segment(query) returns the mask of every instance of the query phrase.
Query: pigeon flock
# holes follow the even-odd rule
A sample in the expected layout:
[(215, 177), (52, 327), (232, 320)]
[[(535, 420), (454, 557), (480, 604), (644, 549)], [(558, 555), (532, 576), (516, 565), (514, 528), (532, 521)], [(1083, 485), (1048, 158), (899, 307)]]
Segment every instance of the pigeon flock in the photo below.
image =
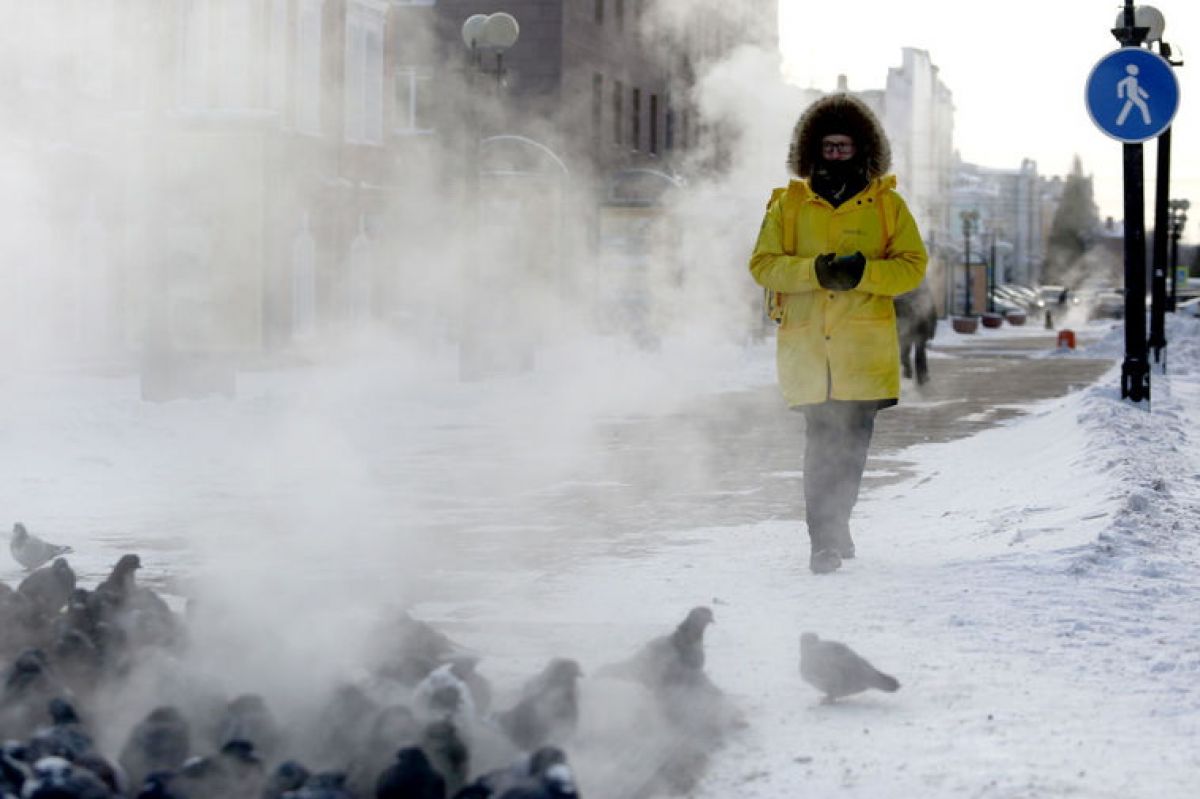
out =
[[(80, 585), (66, 557), (72, 549), (40, 540), (17, 522), (9, 545), (13, 558), (28, 572), (15, 589), (0, 581), (0, 799), (512, 799), (556, 799), (581, 795), (566, 749), (580, 743), (582, 665), (572, 658), (554, 657), (505, 702), (496, 702), (490, 681), (477, 669), (482, 658), (405, 611), (386, 619), (374, 633), (365, 677), (332, 685), (315, 723), (277, 716), (260, 693), (231, 696), (190, 684), (184, 667), (191, 653), (190, 610), (176, 612), (162, 596), (136, 579), (142, 561), (136, 553), (121, 556), (104, 579), (90, 588)], [(705, 672), (704, 631), (716, 621), (710, 607), (693, 607), (675, 629), (647, 642), (628, 657), (597, 668), (590, 679), (628, 685), (671, 734), (650, 782), (625, 796), (688, 792), (702, 772), (707, 758), (730, 732), (745, 724), (736, 706)], [(806, 633), (801, 636), (800, 675), (830, 702), (872, 688), (894, 692), (900, 685), (844, 645)], [(138, 691), (139, 666), (149, 661), (179, 681), (178, 701), (162, 703), (114, 730), (112, 697)]]

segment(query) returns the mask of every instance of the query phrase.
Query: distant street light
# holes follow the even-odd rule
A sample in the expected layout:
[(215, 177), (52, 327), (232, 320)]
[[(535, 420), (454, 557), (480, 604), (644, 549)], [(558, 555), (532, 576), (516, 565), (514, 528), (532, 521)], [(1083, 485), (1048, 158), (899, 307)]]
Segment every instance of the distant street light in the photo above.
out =
[(1168, 306), (1169, 310), (1175, 311), (1176, 307), (1177, 287), (1177, 275), (1179, 271), (1179, 242), (1187, 220), (1186, 211), (1191, 207), (1188, 199), (1173, 199), (1169, 201), (1172, 248), (1170, 294)]
[(972, 315), (971, 296), (970, 251), (970, 237), (972, 230), (979, 219), (979, 212), (974, 210), (968, 211), (963, 210), (960, 214), (963, 229), (964, 243), (964, 316), (968, 317)]

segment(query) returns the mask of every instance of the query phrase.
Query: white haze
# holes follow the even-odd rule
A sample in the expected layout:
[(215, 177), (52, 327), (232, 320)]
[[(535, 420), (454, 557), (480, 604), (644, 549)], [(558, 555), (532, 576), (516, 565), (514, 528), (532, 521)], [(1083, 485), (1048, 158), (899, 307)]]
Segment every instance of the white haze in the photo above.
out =
[[(532, 591), (568, 536), (605, 544), (620, 537), (601, 498), (581, 518), (537, 516), (547, 493), (597, 474), (625, 454), (608, 449), (608, 420), (671, 413), (740, 372), (746, 342), (758, 335), (757, 294), (744, 266), (769, 189), (783, 181), (787, 139), (801, 103), (779, 80), (778, 54), (742, 46), (720, 63), (701, 64), (695, 103), (728, 137), (728, 173), (716, 179), (694, 169), (671, 214), (684, 234), (678, 253), (684, 280), (657, 283), (648, 305), (660, 309), (650, 347), (613, 323), (622, 310), (596, 304), (604, 278), (588, 249), (589, 193), (582, 168), (565, 185), (559, 247), (524, 280), (505, 226), (460, 223), (473, 179), (464, 164), (475, 124), (483, 134), (505, 131), (503, 104), (449, 78), (438, 97), (451, 106), (467, 91), (479, 117), (451, 120), (405, 169), (405, 188), (380, 218), (406, 220), (403, 230), (371, 229), (378, 291), (393, 313), (358, 326), (335, 323), (274, 352), (243, 344), (261, 320), (250, 308), (257, 258), (245, 252), (236, 201), (306, 165), (249, 155), (239, 141), (212, 136), (167, 137), (152, 127), (157, 63), (155, 29), (125, 30), (116, 52), (95, 51), (95, 19), (57, 6), (4, 5), (0, 21), (0, 72), (9, 83), (0, 99), (0, 261), (0, 329), (7, 412), (1, 433), (11, 453), (2, 505), (35, 533), (72, 544), (82, 584), (90, 587), (128, 550), (142, 555), (144, 581), (193, 602), (194, 652), (186, 665), (150, 662), (103, 708), (104, 742), (114, 752), (132, 724), (157, 703), (261, 691), (281, 718), (309, 718), (336, 682), (363, 677), (363, 653), (371, 629), (388, 612), (450, 599), (502, 608)], [(160, 343), (164, 318), (184, 337), (238, 361), (238, 396), (145, 403), (137, 397), (143, 349)], [(233, 261), (247, 268), (201, 275), (192, 293), (170, 309), (158, 301), (155, 252), (191, 212), (172, 204), (216, 187), (230, 203), (212, 205), (212, 262)], [(530, 636), (519, 619), (497, 620), (491, 641), (507, 659), (487, 660), (489, 672), (507, 692), (560, 650), (552, 631)], [(483, 339), (501, 355), (521, 347), (536, 354), (532, 369), (464, 380), (457, 346), (464, 326), (478, 316), (491, 323)], [(686, 464), (660, 452), (639, 475), (646, 491), (721, 467), (716, 452)], [(494, 572), (448, 598), (435, 592), (460, 555), (494, 560)], [(69, 96), (41, 90), (73, 70), (93, 69), (99, 82)], [(262, 212), (298, 228), (309, 198), (294, 197)], [(527, 134), (568, 147), (571, 138), (534, 124)], [(705, 452), (708, 442), (674, 440), (670, 446)], [(191, 147), (202, 148), (202, 168), (189, 170)], [(122, 85), (123, 69), (150, 73)], [(521, 641), (523, 649), (504, 652), (502, 641)], [(112, 59), (111, 85), (98, 71)], [(589, 663), (600, 654), (572, 652)]]

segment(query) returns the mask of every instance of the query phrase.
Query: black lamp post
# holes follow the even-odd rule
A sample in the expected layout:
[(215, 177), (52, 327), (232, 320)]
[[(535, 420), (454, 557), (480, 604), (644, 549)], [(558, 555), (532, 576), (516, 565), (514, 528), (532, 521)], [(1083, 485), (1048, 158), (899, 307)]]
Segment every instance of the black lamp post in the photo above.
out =
[(972, 316), (971, 297), (970, 252), (970, 236), (973, 228), (979, 217), (978, 211), (961, 211), (961, 216), (964, 240), (964, 316)]
[(1173, 313), (1176, 309), (1177, 285), (1177, 276), (1179, 268), (1179, 242), (1187, 220), (1186, 212), (1190, 206), (1190, 202), (1186, 199), (1173, 199), (1168, 202), (1170, 214), (1170, 233), (1172, 244), (1170, 282), (1170, 292), (1167, 307)]
[[(1122, 363), (1121, 384), (1121, 397), (1135, 402), (1150, 401), (1150, 372), (1147, 356), (1146, 313), (1145, 300), (1146, 273), (1143, 178), (1143, 152), (1141, 142), (1124, 142), (1123, 147), (1123, 177), (1125, 232), (1124, 247), (1125, 323), (1125, 356)], [(1125, 0), (1124, 7), (1118, 18), (1118, 24), (1110, 31), (1123, 47), (1141, 47), (1150, 31), (1149, 27), (1136, 24), (1133, 0)]]
[[(1148, 347), (1156, 362), (1162, 362), (1165, 371), (1163, 352), (1167, 344), (1165, 335), (1164, 312), (1171, 309), (1167, 287), (1168, 200), (1170, 189), (1171, 153), (1171, 127), (1167, 126), (1157, 137), (1157, 158), (1155, 196), (1155, 216), (1151, 281), (1151, 308)], [(1135, 8), (1135, 23), (1148, 29), (1145, 39), (1147, 47), (1153, 50), (1156, 44), (1160, 56), (1173, 67), (1181, 66), (1183, 62), (1172, 58), (1172, 48), (1163, 39), (1165, 20), (1161, 12), (1151, 6), (1142, 5)]]
[(994, 229), (991, 233), (991, 240), (990, 253), (987, 276), (988, 276), (988, 286), (987, 284), (988, 298), (987, 302), (989, 313), (995, 313), (996, 266), (997, 249), (996, 232)]

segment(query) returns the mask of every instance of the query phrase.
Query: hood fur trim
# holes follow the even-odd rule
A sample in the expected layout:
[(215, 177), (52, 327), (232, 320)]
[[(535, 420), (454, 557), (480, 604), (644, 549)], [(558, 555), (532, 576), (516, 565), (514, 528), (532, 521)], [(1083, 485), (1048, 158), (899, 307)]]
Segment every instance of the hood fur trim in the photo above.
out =
[(821, 157), (821, 140), (825, 135), (842, 134), (851, 136), (855, 140), (857, 157), (863, 161), (868, 180), (884, 176), (891, 167), (890, 146), (881, 123), (868, 106), (856, 97), (844, 92), (821, 97), (805, 110), (795, 125), (788, 157), (788, 166), (793, 175), (806, 179), (811, 176), (815, 164)]

